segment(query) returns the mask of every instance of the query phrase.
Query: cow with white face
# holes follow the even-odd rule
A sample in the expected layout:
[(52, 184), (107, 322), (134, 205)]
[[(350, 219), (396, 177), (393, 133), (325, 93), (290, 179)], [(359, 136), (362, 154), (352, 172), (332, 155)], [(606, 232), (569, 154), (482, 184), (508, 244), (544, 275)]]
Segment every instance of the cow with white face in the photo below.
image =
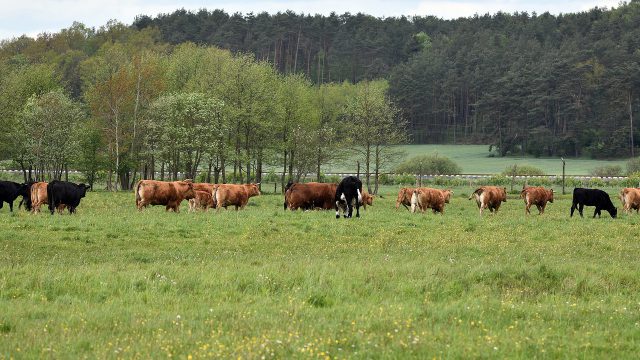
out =
[(362, 182), (356, 176), (347, 176), (338, 185), (335, 196), (335, 201), (336, 219), (340, 218), (340, 214), (339, 210), (342, 209), (345, 218), (352, 218), (353, 207), (355, 205), (356, 209), (356, 217), (359, 217), (359, 208), (362, 203)]

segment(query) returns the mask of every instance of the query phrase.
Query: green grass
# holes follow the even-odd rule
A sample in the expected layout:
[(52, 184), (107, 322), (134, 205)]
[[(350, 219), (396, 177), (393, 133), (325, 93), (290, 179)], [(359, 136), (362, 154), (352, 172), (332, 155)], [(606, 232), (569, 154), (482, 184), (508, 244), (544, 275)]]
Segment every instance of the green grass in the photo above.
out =
[(567, 196), (548, 206), (545, 216), (525, 216), (522, 200), (510, 198), (497, 215), (479, 217), (476, 205), (464, 198), (469, 189), (459, 189), (443, 215), (413, 214), (394, 208), (395, 196), (391, 191), (358, 219), (336, 220), (333, 212), (283, 212), (281, 196), (269, 195), (253, 198), (246, 210), (188, 214), (183, 203), (181, 214), (165, 213), (161, 206), (137, 213), (132, 193), (89, 193), (74, 216), (9, 214), (6, 208), (0, 210), (0, 358), (162, 358), (166, 357), (279, 358), (331, 357), (336, 358), (636, 358), (640, 347), (640, 283), (638, 215), (592, 219), (593, 208), (587, 208), (584, 219), (569, 216), (570, 201)]
[[(489, 157), (488, 145), (404, 145), (400, 147), (407, 152), (407, 156), (397, 162), (397, 164), (413, 156), (437, 153), (450, 158), (462, 167), (463, 173), (468, 174), (493, 174), (500, 173), (512, 164), (536, 166), (550, 175), (562, 175), (562, 164), (560, 158), (536, 158), (531, 156), (525, 157)], [(625, 171), (627, 159), (617, 160), (596, 160), (584, 158), (575, 159), (576, 158), (566, 158), (566, 175), (589, 175), (593, 168), (606, 165), (620, 165)], [(339, 164), (334, 164), (325, 167), (324, 172), (355, 172), (356, 166), (354, 160)], [(391, 171), (395, 165), (392, 164), (386, 171)]]

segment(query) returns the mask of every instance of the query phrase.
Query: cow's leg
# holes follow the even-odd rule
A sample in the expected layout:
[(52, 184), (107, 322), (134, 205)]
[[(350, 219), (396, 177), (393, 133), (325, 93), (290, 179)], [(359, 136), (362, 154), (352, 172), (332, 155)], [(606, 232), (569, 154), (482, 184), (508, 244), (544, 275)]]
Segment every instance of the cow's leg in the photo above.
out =
[(584, 204), (580, 203), (578, 209), (579, 212), (581, 217), (583, 217), (583, 212)]
[(0, 201), (0, 209), (4, 208), (3, 207), (4, 201)]
[[(356, 206), (355, 204), (356, 210), (356, 217), (360, 217), (359, 211), (360, 203), (359, 205), (359, 201), (360, 200), (356, 199)], [(358, 195), (360, 196), (359, 192)]]
[(13, 201), (9, 201), (8, 204), (9, 204), (10, 212), (13, 212)]
[(540, 206), (539, 209), (540, 212), (539, 215), (545, 214), (544, 213), (546, 206), (546, 202)]
[(525, 215), (531, 214), (530, 213), (530, 208), (531, 204), (527, 202), (525, 208)]
[(336, 218), (337, 219), (341, 218), (340, 217), (339, 210), (339, 201), (335, 201)]
[(600, 209), (597, 205), (596, 208), (595, 207), (593, 218), (597, 217), (596, 216), (597, 214), (599, 218), (600, 216)]
[(574, 213), (574, 211), (576, 208), (576, 203), (573, 203), (570, 211), (570, 217), (572, 217)]

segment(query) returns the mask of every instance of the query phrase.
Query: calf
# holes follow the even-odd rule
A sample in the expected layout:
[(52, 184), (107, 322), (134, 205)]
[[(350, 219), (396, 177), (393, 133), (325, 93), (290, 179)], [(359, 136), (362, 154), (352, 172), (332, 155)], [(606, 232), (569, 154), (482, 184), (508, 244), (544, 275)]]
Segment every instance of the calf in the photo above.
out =
[(553, 189), (546, 189), (542, 187), (524, 187), (521, 192), (520, 197), (524, 199), (525, 205), (525, 214), (530, 214), (530, 207), (535, 204), (539, 211), (539, 215), (543, 214), (546, 206), (547, 202), (553, 203), (554, 198), (554, 194)]
[(362, 194), (362, 202), (361, 204), (366, 211), (366, 205), (372, 206), (373, 202), (373, 195), (370, 195), (367, 191), (363, 191)]
[(418, 188), (413, 191), (411, 202), (411, 212), (414, 213), (418, 208), (423, 214), (430, 207), (434, 213), (438, 212), (443, 214), (446, 201), (446, 196), (444, 192), (439, 189), (425, 188)]
[(90, 187), (90, 185), (70, 183), (70, 182), (54, 180), (47, 185), (47, 193), (49, 210), (52, 216), (54, 213), (55, 209), (64, 204), (68, 209), (70, 214), (74, 214), (78, 205), (80, 204), (81, 199), (86, 196), (86, 192)]
[(351, 218), (353, 210), (354, 202), (356, 209), (356, 217), (359, 217), (359, 208), (362, 201), (362, 182), (356, 176), (347, 176), (339, 183), (334, 197), (336, 214), (336, 218), (340, 218), (339, 210), (342, 209), (345, 218)]
[(396, 210), (398, 209), (400, 205), (403, 205), (408, 211), (410, 208), (411, 204), (411, 200), (413, 192), (416, 189), (412, 188), (401, 188), (399, 191), (396, 203)]
[(189, 212), (194, 212), (198, 209), (202, 209), (206, 211), (210, 208), (215, 208), (215, 203), (213, 199), (212, 193), (205, 191), (195, 190), (195, 197), (188, 200), (189, 206)]
[(583, 217), (583, 210), (584, 206), (595, 206), (594, 219), (597, 214), (599, 218), (602, 210), (607, 210), (612, 218), (616, 218), (617, 214), (617, 210), (613, 204), (608, 194), (602, 190), (596, 189), (575, 188), (573, 192), (573, 201), (571, 209), (571, 217), (572, 217), (576, 208), (577, 208), (581, 217)]
[[(19, 196), (23, 196), (23, 201), (30, 198), (29, 189), (30, 185), (28, 183), (22, 184), (17, 183), (9, 181), (0, 181), (0, 208), (1, 210), (5, 201), (9, 204), (10, 213), (13, 211), (13, 203), (15, 199)], [(28, 206), (30, 205), (30, 202), (27, 202)]]
[(214, 192), (214, 199), (217, 211), (224, 206), (225, 210), (228, 206), (234, 206), (236, 211), (240, 208), (243, 209), (248, 203), (249, 197), (258, 196), (261, 194), (258, 187), (259, 183), (254, 184), (223, 184), (215, 185)]
[(469, 198), (470, 201), (474, 196), (480, 211), (480, 215), (482, 215), (484, 209), (489, 209), (493, 213), (497, 213), (502, 202), (507, 202), (506, 193), (506, 188), (502, 187), (490, 186), (482, 186), (474, 191)]
[(141, 210), (149, 205), (164, 205), (167, 211), (172, 210), (178, 214), (179, 208), (181, 202), (186, 199), (191, 199), (195, 197), (195, 191), (191, 180), (167, 182), (152, 180), (140, 180), (136, 186), (136, 206), (140, 212)]
[(620, 193), (620, 198), (623, 206), (623, 210), (627, 213), (631, 213), (631, 211), (635, 209), (637, 213), (640, 208), (640, 188), (623, 188)]
[(338, 184), (332, 183), (319, 183), (315, 182), (305, 183), (290, 183), (286, 186), (285, 196), (284, 209), (296, 210), (299, 208), (304, 210), (321, 209), (332, 209), (335, 195)]

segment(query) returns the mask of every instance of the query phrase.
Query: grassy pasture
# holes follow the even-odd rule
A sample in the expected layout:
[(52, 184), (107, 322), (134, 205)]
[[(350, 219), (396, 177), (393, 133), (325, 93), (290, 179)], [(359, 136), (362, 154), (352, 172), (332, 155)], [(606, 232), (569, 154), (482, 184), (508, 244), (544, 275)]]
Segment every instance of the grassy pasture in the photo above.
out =
[[(549, 175), (562, 175), (562, 164), (560, 158), (536, 158), (532, 156), (522, 157), (517, 156), (501, 157), (489, 157), (488, 145), (441, 145), (432, 144), (428, 145), (404, 145), (400, 146), (408, 155), (396, 163), (399, 163), (416, 155), (427, 155), (436, 153), (450, 158), (460, 165), (464, 174), (492, 174), (501, 173), (507, 167), (514, 164), (534, 166), (543, 170)], [(592, 169), (602, 166), (613, 165), (620, 165), (625, 172), (627, 159), (617, 160), (597, 160), (586, 158), (577, 158), (566, 157), (566, 175), (589, 175)], [(331, 164), (322, 169), (326, 172), (355, 172), (356, 160), (349, 160), (341, 164)], [(385, 171), (390, 171), (394, 168), (393, 164)]]
[(191, 358), (211, 357), (236, 358), (505, 358), (635, 358), (640, 350), (640, 248), (638, 238), (639, 215), (591, 219), (593, 208), (586, 209), (587, 218), (569, 218), (570, 199), (565, 197), (548, 206), (546, 215), (525, 217), (522, 200), (510, 198), (497, 215), (479, 218), (475, 204), (462, 196), (466, 189), (459, 189), (444, 215), (416, 214), (394, 209), (395, 197), (391, 192), (356, 220), (335, 219), (333, 212), (283, 212), (281, 196), (269, 195), (253, 198), (246, 210), (188, 214), (184, 203), (180, 214), (167, 213), (159, 206), (139, 214), (134, 208), (133, 193), (89, 193), (74, 216), (10, 214), (6, 208), (0, 210), (0, 358)]

